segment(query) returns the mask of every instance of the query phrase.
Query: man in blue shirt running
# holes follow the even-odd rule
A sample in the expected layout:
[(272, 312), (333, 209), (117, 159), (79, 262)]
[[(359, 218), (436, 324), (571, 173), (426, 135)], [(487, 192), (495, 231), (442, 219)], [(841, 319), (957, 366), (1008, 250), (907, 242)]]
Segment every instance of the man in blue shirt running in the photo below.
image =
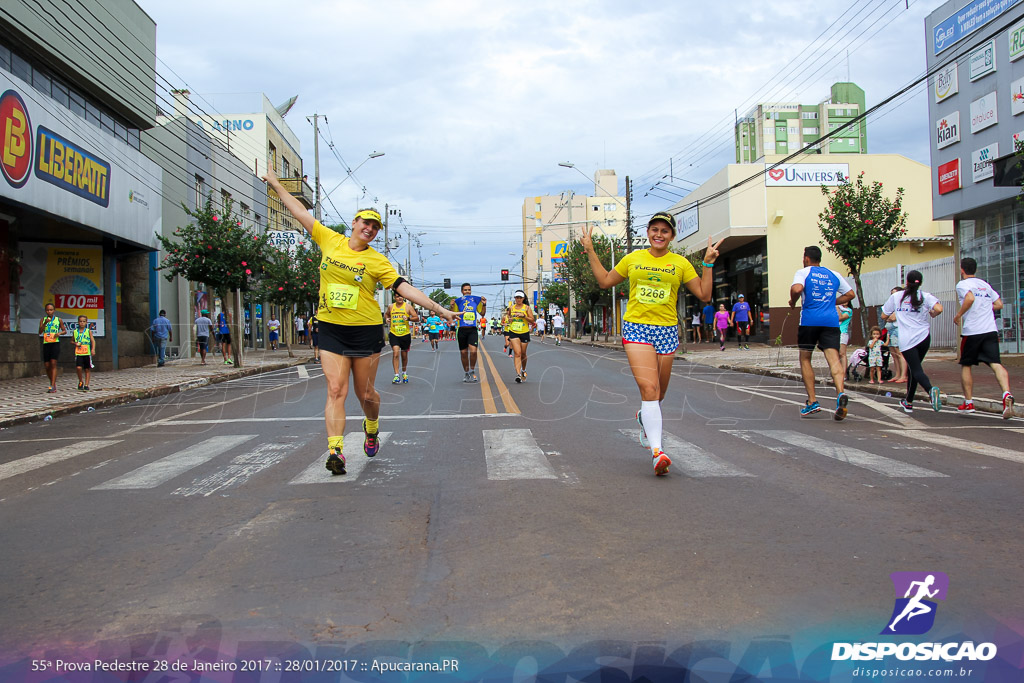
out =
[(834, 417), (837, 421), (846, 418), (848, 398), (844, 391), (844, 368), (839, 357), (840, 337), (837, 304), (844, 304), (854, 299), (855, 293), (845, 279), (836, 272), (820, 265), (822, 253), (818, 246), (805, 247), (803, 258), (803, 268), (796, 272), (791, 288), (790, 308), (795, 307), (798, 298), (802, 301), (798, 334), (798, 343), (801, 373), (808, 399), (800, 412), (803, 418), (822, 410), (815, 396), (815, 379), (811, 359), (815, 345), (824, 352), (838, 394)]
[(730, 325), (735, 325), (736, 329), (738, 346), (749, 350), (748, 342), (751, 324), (750, 317), (750, 307), (743, 294), (739, 294), (737, 303), (733, 305), (730, 316)]
[(463, 295), (452, 302), (452, 309), (462, 314), (457, 327), (457, 339), (464, 371), (464, 382), (478, 382), (475, 371), (478, 349), (478, 338), (477, 323), (480, 317), (486, 315), (486, 299), (479, 296), (472, 295), (470, 283), (463, 283), (460, 288)]

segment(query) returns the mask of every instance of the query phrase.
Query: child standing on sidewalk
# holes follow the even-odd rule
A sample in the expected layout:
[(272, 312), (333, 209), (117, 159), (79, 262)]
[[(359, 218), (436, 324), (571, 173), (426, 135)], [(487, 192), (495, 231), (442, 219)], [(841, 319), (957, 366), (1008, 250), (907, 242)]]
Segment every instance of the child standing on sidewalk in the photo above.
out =
[(881, 331), (879, 327), (873, 326), (870, 330), (870, 339), (868, 343), (868, 364), (870, 376), (869, 384), (883, 383), (881, 374), (882, 366), (882, 348)]
[(76, 361), (76, 369), (79, 381), (78, 391), (88, 391), (91, 377), (91, 369), (93, 368), (92, 357), (94, 353), (94, 338), (88, 323), (88, 318), (82, 314), (78, 318), (78, 325), (73, 331)]

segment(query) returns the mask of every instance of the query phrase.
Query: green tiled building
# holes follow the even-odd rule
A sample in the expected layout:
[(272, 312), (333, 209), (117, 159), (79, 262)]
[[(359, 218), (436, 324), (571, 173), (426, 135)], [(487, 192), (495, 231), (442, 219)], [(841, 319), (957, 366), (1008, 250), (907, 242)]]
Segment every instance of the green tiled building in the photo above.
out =
[(855, 83), (841, 82), (832, 85), (829, 98), (818, 104), (811, 105), (792, 103), (762, 103), (755, 106), (742, 118), (737, 120), (735, 130), (736, 162), (741, 163), (755, 162), (766, 155), (789, 154), (812, 145), (805, 152), (809, 154), (867, 154), (866, 128), (863, 121), (856, 123), (822, 144), (815, 144), (822, 136), (845, 125), (865, 111), (865, 93)]

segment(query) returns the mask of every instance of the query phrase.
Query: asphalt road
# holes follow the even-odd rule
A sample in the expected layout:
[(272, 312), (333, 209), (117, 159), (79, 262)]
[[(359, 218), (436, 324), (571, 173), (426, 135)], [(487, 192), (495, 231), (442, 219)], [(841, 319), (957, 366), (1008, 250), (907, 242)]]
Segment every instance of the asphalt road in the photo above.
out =
[[(362, 456), (358, 418), (349, 420), (350, 474), (334, 478), (323, 468), (325, 384), (320, 366), (310, 365), (0, 432), (0, 643), (5, 657), (85, 651), (143, 655), (241, 649), (240, 642), (260, 642), (265, 650), (376, 642), (461, 641), (492, 648), (518, 641), (550, 642), (563, 649), (595, 640), (679, 642), (800, 634), (856, 625), (865, 638), (877, 637), (893, 607), (892, 571), (942, 571), (950, 576), (950, 596), (940, 613), (947, 630), (1021, 614), (1024, 570), (1021, 529), (1022, 423), (984, 415), (899, 411), (895, 399), (855, 395), (847, 421), (835, 422), (827, 411), (802, 420), (803, 389), (791, 382), (678, 362), (664, 409), (667, 453), (675, 460), (669, 477), (657, 478), (635, 437), (638, 394), (621, 351), (531, 343), (528, 382), (517, 386), (498, 337), (486, 338), (485, 382), (464, 385), (454, 341), (432, 354), (426, 344), (413, 345), (409, 385), (391, 385), (391, 355), (382, 357), (377, 386), (382, 396), (383, 450), (371, 461)], [(834, 403), (834, 391), (821, 388), (822, 405)], [(360, 415), (351, 397), (346, 412)]]

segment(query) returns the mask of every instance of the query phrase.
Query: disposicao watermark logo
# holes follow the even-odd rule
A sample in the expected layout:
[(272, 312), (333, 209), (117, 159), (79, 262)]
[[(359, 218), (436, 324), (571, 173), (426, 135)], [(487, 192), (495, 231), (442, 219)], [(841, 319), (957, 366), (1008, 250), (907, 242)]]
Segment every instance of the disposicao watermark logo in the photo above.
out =
[(936, 600), (946, 600), (949, 583), (948, 576), (941, 572), (894, 572), (890, 576), (894, 586), (896, 597), (893, 612), (886, 627), (880, 634), (920, 635), (928, 632), (934, 624), (937, 608)]
[[(895, 572), (890, 575), (895, 593), (894, 607), (885, 627), (879, 635), (922, 635), (933, 629), (938, 609), (938, 602), (946, 599), (949, 586), (949, 577), (943, 572)], [(997, 647), (992, 643), (975, 643), (971, 641), (958, 642), (881, 642), (833, 643), (831, 660), (835, 661), (846, 660), (881, 660), (890, 655), (902, 661), (989, 661), (997, 655)]]

